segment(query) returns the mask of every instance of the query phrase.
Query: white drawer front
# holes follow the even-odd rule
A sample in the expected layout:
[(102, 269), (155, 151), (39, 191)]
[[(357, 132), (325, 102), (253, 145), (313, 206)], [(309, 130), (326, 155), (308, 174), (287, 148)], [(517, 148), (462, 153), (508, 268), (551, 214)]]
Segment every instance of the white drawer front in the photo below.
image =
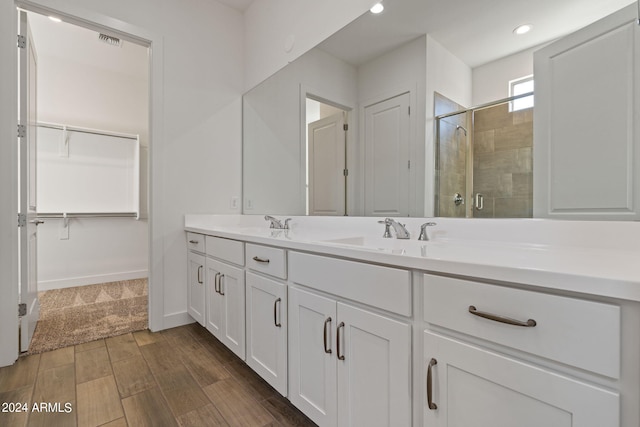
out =
[(210, 256), (242, 266), (244, 265), (244, 242), (210, 236), (206, 236), (206, 254)]
[(196, 252), (205, 253), (205, 236), (197, 233), (187, 232), (187, 245), (188, 249)]
[(326, 257), (295, 252), (289, 252), (289, 280), (296, 283), (396, 313), (406, 316), (411, 316), (411, 276), (409, 271), (398, 269)]
[[(620, 306), (511, 288), (424, 274), (424, 319), (429, 323), (457, 331), (607, 376), (613, 378), (620, 378)], [(512, 325), (474, 315), (470, 311), (471, 305), (478, 312), (527, 322), (530, 318), (535, 321), (535, 326), (528, 327)]]
[(282, 249), (278, 248), (246, 243), (246, 266), (252, 270), (264, 273), (279, 278), (286, 279), (286, 251)]

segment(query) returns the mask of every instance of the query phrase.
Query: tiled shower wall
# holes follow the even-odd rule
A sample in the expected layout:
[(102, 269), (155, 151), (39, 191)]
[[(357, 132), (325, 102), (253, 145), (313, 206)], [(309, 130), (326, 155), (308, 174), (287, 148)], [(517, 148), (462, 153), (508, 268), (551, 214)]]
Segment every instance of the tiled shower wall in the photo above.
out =
[(509, 103), (474, 111), (473, 126), (473, 194), (480, 193), (484, 196), (484, 208), (480, 210), (474, 209), (473, 217), (500, 218), (523, 217), (532, 217), (533, 176), (532, 171), (533, 108), (513, 112), (509, 112)]

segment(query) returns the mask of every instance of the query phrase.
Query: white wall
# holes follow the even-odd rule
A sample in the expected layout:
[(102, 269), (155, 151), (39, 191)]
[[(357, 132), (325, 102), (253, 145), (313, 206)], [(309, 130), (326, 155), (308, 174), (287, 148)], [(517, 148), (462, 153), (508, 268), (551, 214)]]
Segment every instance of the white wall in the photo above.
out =
[[(326, 0), (322, 1), (306, 0), (255, 0), (245, 13), (245, 89), (250, 89), (284, 66), (315, 46), (362, 14), (379, 0)], [(292, 42), (293, 46), (288, 53), (285, 48)], [(391, 2), (404, 0), (386, 0)]]
[[(413, 166), (410, 173), (410, 216), (423, 216), (424, 199), (424, 152), (425, 102), (424, 94), (426, 89), (426, 36), (421, 36), (369, 62), (358, 67), (358, 98), (360, 111), (362, 115), (363, 108), (372, 103), (376, 103), (407, 91), (411, 91), (411, 141), (410, 154)], [(360, 132), (358, 157), (360, 161), (357, 176), (359, 180), (357, 190), (353, 194), (357, 196), (361, 216), (364, 211), (364, 132)]]
[[(128, 61), (118, 70), (109, 69), (98, 60), (91, 61), (92, 54), (99, 55), (100, 51), (88, 51), (82, 47), (75, 48), (67, 45), (66, 34), (95, 41), (97, 32), (71, 27), (64, 23), (53, 25), (40, 15), (29, 13), (38, 59), (38, 117), (40, 121), (140, 135), (142, 145), (148, 145), (148, 110), (149, 90), (147, 48), (127, 43), (126, 49), (138, 55), (133, 61)], [(39, 289), (44, 290), (144, 277), (148, 276), (148, 221), (118, 218), (70, 219), (68, 239), (60, 239), (59, 234), (63, 221), (58, 219), (48, 219), (38, 228), (38, 275)], [(124, 48), (97, 43), (94, 49), (108, 53), (125, 55)], [(46, 189), (40, 187), (38, 197), (40, 201), (47, 199)], [(147, 177), (142, 175), (140, 185), (144, 189), (148, 184)], [(51, 211), (41, 204), (39, 211)], [(140, 205), (147, 205), (144, 198)]]
[(433, 216), (434, 208), (435, 163), (434, 148), (435, 129), (434, 110), (434, 92), (438, 92), (457, 103), (464, 106), (470, 107), (472, 102), (472, 71), (468, 66), (448, 51), (440, 44), (431, 37), (427, 35), (427, 80), (426, 101), (425, 166), (425, 217)]
[[(153, 135), (151, 142), (151, 205), (152, 283), (151, 298), (154, 329), (166, 328), (190, 321), (186, 311), (186, 283), (187, 273), (184, 213), (232, 213), (230, 198), (241, 194), (241, 106), (243, 59), (243, 18), (239, 12), (210, 0), (159, 1), (155, 0), (128, 1), (68, 0), (36, 0), (27, 4), (58, 10), (154, 41), (156, 48), (151, 54), (154, 65), (152, 97)], [(2, 203), (2, 230), (2, 270), (0, 314), (5, 322), (0, 322), (0, 365), (11, 363), (17, 355), (17, 316), (16, 261), (17, 231), (15, 225), (16, 204)], [(0, 32), (4, 37), (0, 45), (0, 82), (3, 90), (0, 105), (3, 140), (10, 141), (15, 137), (15, 51), (15, 8), (10, 0), (0, 2)], [(4, 200), (14, 200), (17, 183), (13, 158), (16, 150), (1, 143), (2, 180), (0, 186)]]
[(489, 63), (475, 68), (474, 67), (472, 75), (473, 81), (473, 90), (472, 103), (469, 107), (483, 104), (505, 98), (509, 97), (509, 81), (513, 80), (533, 74), (533, 52), (541, 47), (538, 46)]

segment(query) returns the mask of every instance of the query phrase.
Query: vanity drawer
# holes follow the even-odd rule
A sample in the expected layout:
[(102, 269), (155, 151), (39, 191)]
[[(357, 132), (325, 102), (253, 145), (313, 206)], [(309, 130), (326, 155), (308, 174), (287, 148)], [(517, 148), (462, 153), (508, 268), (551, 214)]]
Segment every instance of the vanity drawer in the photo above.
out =
[[(613, 378), (620, 378), (620, 307), (615, 305), (547, 294), (537, 292), (424, 274), (424, 317), (426, 322), (473, 336)], [(525, 322), (532, 318), (536, 326), (519, 326), (503, 323), (497, 319), (488, 319), (470, 313), (474, 306), (477, 314), (485, 313)]]
[(409, 271), (334, 258), (289, 251), (289, 281), (362, 303), (406, 316), (411, 316), (411, 276)]
[(195, 251), (202, 253), (205, 253), (205, 236), (197, 233), (187, 232), (187, 244), (188, 250)]
[(266, 246), (246, 243), (246, 266), (252, 270), (273, 276), (282, 279), (286, 279), (286, 251), (283, 249)]
[(206, 236), (206, 254), (219, 259), (225, 261), (242, 266), (244, 265), (244, 243), (239, 241), (216, 237), (210, 236)]

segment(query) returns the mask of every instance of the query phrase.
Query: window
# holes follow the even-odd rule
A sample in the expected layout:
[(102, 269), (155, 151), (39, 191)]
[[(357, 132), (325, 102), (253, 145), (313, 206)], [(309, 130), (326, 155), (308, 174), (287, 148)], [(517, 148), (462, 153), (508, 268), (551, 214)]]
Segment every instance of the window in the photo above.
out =
[[(534, 90), (534, 82), (533, 75), (517, 79), (509, 82), (509, 90), (510, 96), (515, 96), (535, 91)], [(512, 112), (534, 107), (534, 96), (532, 95), (510, 101), (510, 110)]]

